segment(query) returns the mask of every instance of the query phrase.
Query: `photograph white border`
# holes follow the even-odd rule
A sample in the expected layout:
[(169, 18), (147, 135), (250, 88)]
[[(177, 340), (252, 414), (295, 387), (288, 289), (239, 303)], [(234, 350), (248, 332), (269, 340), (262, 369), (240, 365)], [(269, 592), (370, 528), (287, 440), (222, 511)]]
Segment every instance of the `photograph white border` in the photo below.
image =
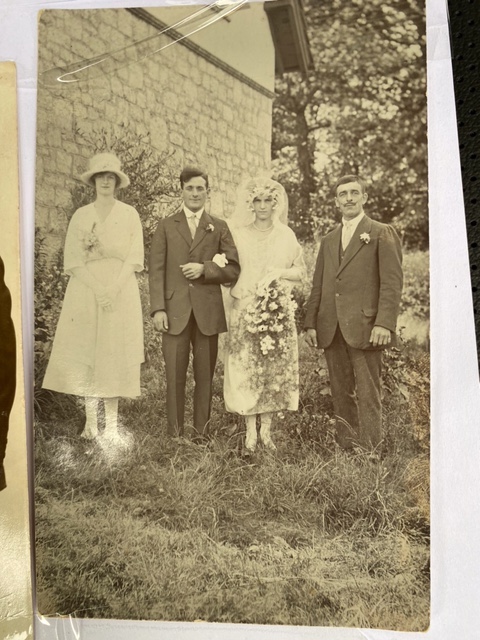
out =
[[(480, 467), (478, 456), (480, 440), (480, 394), (465, 220), (456, 125), (446, 0), (427, 0), (430, 229), (431, 267), (432, 409), (432, 604), (430, 629), (425, 633), (407, 633), (376, 630), (210, 624), (37, 619), (36, 635), (40, 640), (79, 638), (83, 640), (124, 640), (134, 637), (139, 640), (158, 638), (207, 640), (227, 637), (268, 640), (320, 638), (327, 640), (371, 639), (476, 640), (480, 635), (480, 502), (478, 498)], [(130, 2), (112, 0), (108, 2), (80, 1), (0, 0), (0, 23), (2, 27), (0, 58), (17, 61), (20, 143), (23, 297), (25, 364), (27, 379), (32, 381), (33, 267), (37, 13), (42, 8), (108, 8), (176, 4), (173, 0)], [(32, 392), (28, 388), (27, 401), (31, 409)]]

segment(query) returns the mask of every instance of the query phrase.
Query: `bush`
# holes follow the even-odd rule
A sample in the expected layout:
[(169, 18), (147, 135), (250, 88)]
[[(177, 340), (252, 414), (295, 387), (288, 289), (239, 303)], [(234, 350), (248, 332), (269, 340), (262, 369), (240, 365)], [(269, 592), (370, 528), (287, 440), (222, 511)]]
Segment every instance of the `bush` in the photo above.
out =
[(383, 379), (384, 403), (385, 440), (387, 450), (392, 451), (407, 447), (418, 452), (429, 452), (430, 418), (430, 360), (429, 353), (414, 343), (406, 343), (402, 350), (394, 349), (386, 350), (384, 354), (384, 368)]
[(34, 400), (36, 412), (40, 413), (49, 404), (48, 400), (52, 398), (53, 393), (41, 389), (42, 383), (50, 355), (53, 340), (68, 280), (68, 276), (63, 272), (63, 253), (59, 252), (49, 257), (45, 248), (45, 236), (40, 230), (36, 228), (34, 251), (34, 296), (35, 316), (34, 339)]
[(413, 315), (422, 318), (429, 319), (429, 263), (428, 252), (418, 251), (412, 251), (404, 253), (404, 283), (401, 302), (401, 312), (409, 312)]

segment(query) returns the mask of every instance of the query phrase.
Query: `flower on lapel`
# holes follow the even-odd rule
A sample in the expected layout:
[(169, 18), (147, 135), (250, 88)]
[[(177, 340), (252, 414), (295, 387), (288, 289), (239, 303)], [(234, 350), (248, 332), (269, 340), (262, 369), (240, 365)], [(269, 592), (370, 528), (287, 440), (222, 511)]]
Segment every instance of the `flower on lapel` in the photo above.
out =
[(96, 228), (96, 222), (94, 222), (92, 228), (90, 232), (84, 232), (82, 239), (82, 244), (84, 252), (87, 256), (95, 254), (99, 255), (103, 255), (103, 248), (98, 236)]
[(209, 232), (213, 232), (214, 230), (214, 225), (210, 223), (206, 226), (206, 231)]
[(371, 240), (370, 234), (366, 232), (360, 234), (360, 240), (366, 244), (369, 244)]

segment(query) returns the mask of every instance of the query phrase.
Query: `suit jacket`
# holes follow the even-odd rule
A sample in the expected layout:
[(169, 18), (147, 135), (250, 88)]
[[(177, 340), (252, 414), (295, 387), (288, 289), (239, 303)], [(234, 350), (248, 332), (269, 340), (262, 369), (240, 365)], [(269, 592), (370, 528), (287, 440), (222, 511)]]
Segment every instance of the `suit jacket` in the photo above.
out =
[[(201, 216), (193, 242), (183, 207), (177, 213), (160, 221), (152, 239), (149, 264), (149, 272), (151, 315), (160, 310), (166, 311), (169, 323), (168, 334), (179, 335), (186, 326), (193, 311), (199, 329), (205, 335), (212, 335), (227, 331), (227, 327), (220, 285), (233, 283), (237, 280), (240, 270), (237, 250), (226, 222), (205, 212)], [(180, 265), (195, 261), (204, 265), (204, 273), (199, 279), (189, 280), (183, 275)], [(212, 261), (214, 255), (225, 253), (228, 263), (223, 269)]]
[[(358, 225), (341, 260), (341, 246), (342, 224), (323, 238), (320, 247), (313, 279), (312, 291), (307, 306), (305, 328), (316, 328), (319, 347), (326, 348), (331, 344), (338, 324), (346, 342), (352, 347), (360, 349), (373, 349), (369, 340), (373, 325), (383, 326), (392, 332), (392, 344), (395, 344), (395, 333), (403, 282), (401, 245), (397, 234), (391, 226), (375, 221), (365, 216)], [(363, 234), (368, 234), (365, 241), (359, 237)]]
[(16, 348), (14, 327), (11, 318), (11, 299), (9, 291), (4, 281), (4, 265), (0, 257), (0, 491), (6, 487), (3, 465), (6, 447), (10, 412), (14, 401), (16, 382)]

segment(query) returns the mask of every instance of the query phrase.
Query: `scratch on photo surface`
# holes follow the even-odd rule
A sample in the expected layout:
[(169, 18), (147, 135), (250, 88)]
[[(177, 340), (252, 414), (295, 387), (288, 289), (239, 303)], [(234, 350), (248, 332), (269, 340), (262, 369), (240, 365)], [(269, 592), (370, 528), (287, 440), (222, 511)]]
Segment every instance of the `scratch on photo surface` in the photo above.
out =
[[(78, 61), (66, 66), (52, 68), (39, 74), (39, 80), (43, 85), (52, 86), (66, 85), (93, 79), (140, 62), (197, 33), (230, 15), (246, 4), (250, 0), (237, 0), (225, 5), (225, 0), (219, 0), (205, 6), (183, 19), (153, 35), (116, 50), (104, 53), (95, 57)], [(203, 16), (212, 9), (216, 10), (216, 14), (203, 20)], [(183, 27), (190, 27), (187, 33), (181, 34), (176, 30)], [(197, 27), (193, 25), (202, 17), (202, 21)]]

